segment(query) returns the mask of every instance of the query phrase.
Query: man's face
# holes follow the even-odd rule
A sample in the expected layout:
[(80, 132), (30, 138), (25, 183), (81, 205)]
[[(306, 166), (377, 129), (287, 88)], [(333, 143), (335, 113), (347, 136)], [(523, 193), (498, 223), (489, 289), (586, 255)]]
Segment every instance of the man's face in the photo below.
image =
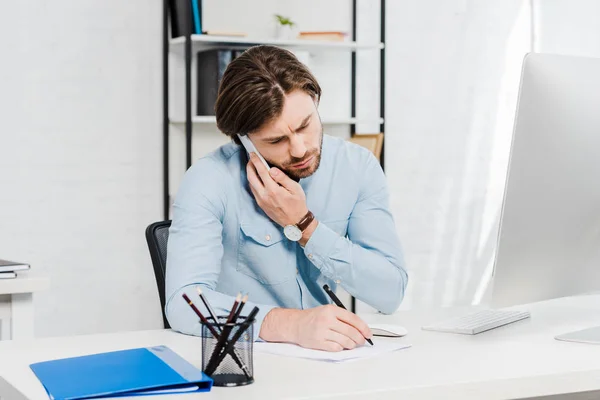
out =
[(284, 106), (281, 115), (275, 120), (267, 124), (257, 131), (253, 132), (249, 136), (257, 150), (266, 160), (270, 165), (279, 168), (291, 178), (297, 180), (308, 177), (316, 171), (320, 163), (323, 132), (322, 127), (315, 103), (310, 95), (298, 89), (285, 96)]

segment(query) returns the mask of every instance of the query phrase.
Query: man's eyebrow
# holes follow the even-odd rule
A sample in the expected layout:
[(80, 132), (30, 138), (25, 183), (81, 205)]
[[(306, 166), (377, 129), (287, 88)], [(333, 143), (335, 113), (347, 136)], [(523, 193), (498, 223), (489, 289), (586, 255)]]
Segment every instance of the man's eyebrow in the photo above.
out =
[[(262, 141), (267, 142), (272, 142), (280, 140), (285, 138), (288, 135), (283, 134), (283, 135), (267, 137), (268, 138), (263, 138)], [(312, 112), (311, 114), (307, 116), (295, 130), (296, 131), (298, 131), (303, 128), (307, 126), (309, 119), (313, 116)]]
[(307, 124), (312, 115), (312, 113), (306, 117), (302, 122), (299, 127), (298, 127), (294, 130), (297, 131), (305, 127)]
[(262, 141), (267, 142), (272, 142), (280, 140), (285, 138), (288, 135), (282, 135), (278, 136), (275, 136), (264, 138), (263, 137)]

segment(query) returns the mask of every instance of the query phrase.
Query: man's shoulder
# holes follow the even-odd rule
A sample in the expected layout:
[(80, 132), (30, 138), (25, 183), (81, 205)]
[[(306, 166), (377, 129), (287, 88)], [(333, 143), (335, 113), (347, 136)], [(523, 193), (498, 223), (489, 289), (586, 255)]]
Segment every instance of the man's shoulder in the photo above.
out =
[(193, 173), (200, 173), (204, 174), (212, 171), (213, 172), (220, 174), (230, 175), (230, 170), (237, 168), (239, 171), (240, 161), (238, 156), (241, 147), (233, 143), (228, 143), (205, 155), (194, 162), (189, 171)]
[(350, 166), (349, 172), (353, 171), (363, 171), (365, 167), (373, 161), (375, 157), (369, 149), (350, 141), (339, 137), (324, 135), (324, 146), (329, 154), (329, 156), (336, 160), (338, 165), (341, 163)]
[(239, 174), (241, 162), (239, 156), (240, 146), (233, 143), (229, 143), (224, 145), (196, 160), (186, 173), (184, 179), (194, 185), (201, 184), (205, 189), (225, 188), (224, 184), (230, 180), (234, 175)]

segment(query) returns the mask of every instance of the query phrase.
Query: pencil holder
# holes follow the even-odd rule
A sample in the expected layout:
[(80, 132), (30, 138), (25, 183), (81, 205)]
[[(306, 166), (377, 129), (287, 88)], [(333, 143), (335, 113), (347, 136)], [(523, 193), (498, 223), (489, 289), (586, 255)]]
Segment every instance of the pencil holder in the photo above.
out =
[[(208, 323), (202, 323), (202, 370), (213, 379), (214, 386), (224, 386), (229, 387), (246, 385), (254, 382), (253, 373), (253, 321), (249, 325), (244, 323), (247, 318), (240, 316), (235, 323), (226, 323), (228, 316), (218, 316), (218, 323), (208, 317)], [(220, 338), (214, 337), (216, 332)]]

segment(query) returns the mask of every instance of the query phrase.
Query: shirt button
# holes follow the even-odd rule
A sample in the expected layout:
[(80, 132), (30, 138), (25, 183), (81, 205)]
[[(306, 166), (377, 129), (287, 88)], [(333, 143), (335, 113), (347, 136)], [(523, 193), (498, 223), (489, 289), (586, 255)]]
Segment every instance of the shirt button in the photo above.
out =
[(268, 233), (265, 237), (266, 240), (269, 241), (271, 240), (271, 237)]
[(312, 254), (308, 254), (308, 258), (311, 259), (313, 258), (313, 255)]
[(296, 270), (296, 274), (299, 274), (299, 270), (297, 268)]

